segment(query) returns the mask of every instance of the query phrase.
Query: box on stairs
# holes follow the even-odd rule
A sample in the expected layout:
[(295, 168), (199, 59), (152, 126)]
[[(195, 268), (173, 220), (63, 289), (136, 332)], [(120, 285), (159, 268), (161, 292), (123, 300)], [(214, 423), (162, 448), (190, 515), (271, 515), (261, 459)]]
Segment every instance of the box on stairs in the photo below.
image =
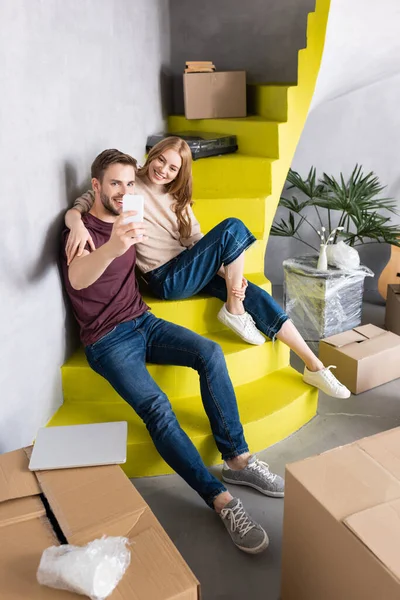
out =
[(324, 339), (320, 342), (319, 353), (320, 360), (326, 365), (336, 365), (335, 375), (353, 394), (358, 394), (393, 380), (400, 377), (400, 336), (370, 324), (368, 324), (332, 336)]
[(284, 511), (282, 590), (282, 600), (399, 600), (400, 593), (400, 428), (391, 430), (295, 463), (287, 465)]
[(131, 564), (110, 598), (117, 600), (137, 599), (142, 600), (198, 600), (200, 591), (198, 582), (148, 506), (118, 465), (33, 472), (28, 469), (29, 448), (0, 455), (0, 564), (1, 598), (25, 598), (31, 600), (81, 600), (83, 596), (42, 586), (37, 583), (36, 575), (43, 549), (60, 543), (47, 515), (43, 497), (45, 497), (68, 543), (81, 546), (103, 535), (128, 537), (131, 541)]
[(187, 73), (183, 74), (184, 94), (185, 116), (188, 119), (209, 119), (242, 117), (246, 117), (247, 112), (246, 103), (246, 71), (217, 71), (210, 73)]

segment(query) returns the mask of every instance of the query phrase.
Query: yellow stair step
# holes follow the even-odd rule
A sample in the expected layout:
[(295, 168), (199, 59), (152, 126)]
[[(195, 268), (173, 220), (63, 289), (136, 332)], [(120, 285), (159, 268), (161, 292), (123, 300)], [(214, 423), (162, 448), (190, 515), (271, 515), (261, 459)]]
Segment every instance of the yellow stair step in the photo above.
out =
[(201, 230), (205, 233), (227, 218), (227, 216), (241, 219), (251, 231), (256, 238), (261, 239), (268, 233), (265, 227), (266, 217), (270, 211), (273, 220), (275, 211), (271, 210), (265, 197), (262, 198), (194, 198), (195, 203), (193, 207), (196, 217), (201, 224)]
[(186, 131), (204, 132), (236, 135), (240, 153), (246, 155), (275, 158), (279, 158), (279, 122), (258, 115), (241, 118), (207, 119), (187, 120), (184, 116), (172, 116), (168, 118), (168, 128), (171, 133)]
[[(285, 438), (310, 420), (316, 414), (317, 402), (317, 391), (302, 382), (302, 377), (290, 367), (286, 367), (251, 383), (235, 388), (240, 413), (247, 441), (252, 451), (257, 452)], [(167, 474), (171, 471), (158, 454), (144, 425), (128, 403), (82, 403), (64, 403), (47, 425), (53, 426), (124, 420), (128, 422), (128, 440), (127, 461), (123, 468), (129, 477), (149, 476)], [(171, 399), (173, 408), (180, 423), (200, 453), (207, 466), (221, 463), (220, 456), (213, 440), (209, 424), (199, 397), (193, 397), (177, 404)]]
[(249, 106), (249, 110), (262, 117), (280, 122), (286, 122), (288, 119), (288, 90), (296, 86), (294, 84), (256, 84), (248, 86)]
[[(222, 330), (225, 327), (217, 320), (217, 315), (223, 303), (219, 299), (211, 297), (205, 294), (199, 294), (188, 299), (167, 301), (158, 299), (144, 292), (143, 297), (146, 303), (157, 317), (167, 320), (192, 330), (200, 334), (211, 333)], [(245, 275), (248, 280), (263, 288), (266, 292), (270, 293), (271, 289), (271, 284), (262, 273), (254, 273)]]
[[(220, 344), (223, 349), (228, 368), (234, 387), (249, 383), (265, 376), (278, 369), (285, 367), (289, 362), (289, 349), (278, 341), (273, 342), (268, 340), (261, 346), (248, 345), (232, 332), (227, 330), (206, 337)], [(78, 349), (62, 367), (62, 380), (64, 403), (123, 403), (123, 400), (105, 379), (96, 373), (89, 367), (83, 349)], [(163, 391), (177, 403), (179, 399), (186, 398), (200, 393), (198, 373), (192, 369), (183, 367), (148, 364), (148, 371)]]
[(273, 159), (243, 155), (239, 153), (201, 159), (193, 162), (193, 191), (195, 197), (212, 198), (267, 197), (271, 190), (271, 182)]

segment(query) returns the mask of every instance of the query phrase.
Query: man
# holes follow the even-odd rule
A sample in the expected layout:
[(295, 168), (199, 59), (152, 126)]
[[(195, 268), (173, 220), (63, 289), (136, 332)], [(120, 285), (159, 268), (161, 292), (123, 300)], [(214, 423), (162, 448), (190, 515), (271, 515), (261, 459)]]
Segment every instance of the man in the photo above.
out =
[[(76, 256), (68, 267), (65, 250), (63, 254), (63, 272), (66, 288), (81, 330), (81, 337), (90, 366), (107, 380), (143, 420), (160, 455), (220, 516), (236, 546), (247, 553), (259, 553), (268, 546), (267, 533), (246, 512), (240, 500), (232, 497), (223, 484), (208, 471), (191, 441), (179, 425), (168, 399), (147, 371), (145, 362), (192, 367), (198, 371), (203, 402), (209, 419), (214, 438), (224, 460), (223, 479), (236, 483), (253, 487), (267, 495), (279, 497), (284, 496), (284, 482), (280, 477), (271, 473), (267, 465), (249, 454), (238, 412), (236, 400), (221, 348), (215, 343), (184, 328), (157, 318), (151, 313), (140, 295), (135, 274), (136, 251), (135, 244), (146, 235), (144, 223), (124, 223), (133, 212), (122, 213), (122, 199), (125, 193), (134, 193), (136, 160), (117, 150), (105, 150), (93, 162), (91, 172), (95, 200), (92, 209), (83, 219), (97, 250), (87, 248), (80, 257)], [(66, 229), (63, 238), (63, 249), (68, 233)]]

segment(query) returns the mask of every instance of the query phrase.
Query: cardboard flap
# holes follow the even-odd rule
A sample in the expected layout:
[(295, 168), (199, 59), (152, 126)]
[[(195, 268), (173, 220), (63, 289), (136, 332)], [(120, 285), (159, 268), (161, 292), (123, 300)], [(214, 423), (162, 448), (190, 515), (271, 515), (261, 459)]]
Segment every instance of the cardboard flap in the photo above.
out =
[(15, 451), (4, 454), (0, 456), (0, 502), (36, 495), (40, 494), (41, 491), (35, 475), (28, 470), (29, 461), (23, 448)]
[(377, 337), (385, 333), (386, 333), (385, 330), (376, 326), (371, 324), (361, 326), (353, 328), (355, 332), (357, 332), (362, 335), (366, 338), (368, 339), (372, 339)]
[(322, 340), (323, 342), (335, 347), (340, 348), (347, 345), (352, 344), (356, 342), (361, 342), (367, 339), (363, 334), (359, 333), (354, 330), (343, 332), (329, 337)]
[(400, 337), (391, 332), (384, 331), (382, 334), (376, 337), (366, 339), (361, 343), (350, 344), (341, 350), (345, 355), (356, 360), (360, 360), (378, 355), (379, 353), (388, 351), (392, 349), (400, 349)]
[(37, 477), (44, 494), (47, 498), (62, 530), (69, 543), (80, 545), (99, 537), (103, 535), (126, 536), (133, 527), (147, 507), (145, 502), (125, 475), (120, 467), (114, 465), (86, 468), (79, 468), (37, 472)]
[(400, 426), (391, 430), (358, 441), (357, 444), (360, 448), (375, 460), (385, 469), (398, 479), (400, 482)]
[(321, 455), (288, 465), (287, 469), (317, 500), (323, 504), (334, 517), (341, 520), (355, 513), (388, 501), (400, 499), (400, 482), (374, 459), (356, 445), (354, 444), (335, 449)]
[(358, 537), (389, 570), (400, 580), (400, 562), (399, 558), (400, 538), (400, 500), (399, 500), (377, 506), (350, 516), (344, 521), (345, 525)]
[(147, 512), (141, 520), (139, 530), (135, 535), (134, 531), (130, 537), (131, 564), (126, 574), (118, 585), (116, 597), (127, 598), (134, 600), (157, 598), (157, 600), (198, 600), (199, 588), (198, 582), (152, 513)]
[(46, 510), (39, 496), (33, 496), (7, 501), (0, 504), (0, 528), (14, 523), (26, 521), (38, 517), (46, 516)]

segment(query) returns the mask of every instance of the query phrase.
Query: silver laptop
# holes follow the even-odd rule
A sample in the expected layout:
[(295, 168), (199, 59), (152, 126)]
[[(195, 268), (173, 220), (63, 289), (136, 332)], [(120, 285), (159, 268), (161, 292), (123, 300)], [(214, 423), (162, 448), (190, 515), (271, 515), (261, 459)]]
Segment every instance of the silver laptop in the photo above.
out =
[(31, 471), (57, 469), (126, 463), (127, 433), (127, 422), (113, 422), (40, 428), (37, 435), (30, 461), (29, 468)]

